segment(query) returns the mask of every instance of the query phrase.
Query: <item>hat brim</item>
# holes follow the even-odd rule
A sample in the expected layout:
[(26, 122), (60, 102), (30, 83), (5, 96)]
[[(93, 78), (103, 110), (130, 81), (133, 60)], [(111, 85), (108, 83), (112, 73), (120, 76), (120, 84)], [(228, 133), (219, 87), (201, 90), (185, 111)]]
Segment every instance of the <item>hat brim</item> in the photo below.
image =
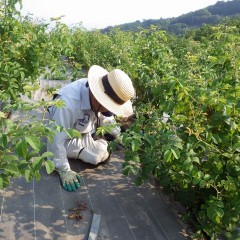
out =
[(101, 67), (97, 65), (94, 65), (89, 69), (88, 74), (88, 81), (90, 89), (94, 96), (101, 105), (114, 114), (118, 116), (124, 117), (128, 117), (132, 115), (133, 111), (132, 104), (130, 100), (121, 105), (117, 103), (113, 100), (104, 92), (104, 88), (102, 82), (102, 77), (109, 73), (108, 72), (108, 71)]

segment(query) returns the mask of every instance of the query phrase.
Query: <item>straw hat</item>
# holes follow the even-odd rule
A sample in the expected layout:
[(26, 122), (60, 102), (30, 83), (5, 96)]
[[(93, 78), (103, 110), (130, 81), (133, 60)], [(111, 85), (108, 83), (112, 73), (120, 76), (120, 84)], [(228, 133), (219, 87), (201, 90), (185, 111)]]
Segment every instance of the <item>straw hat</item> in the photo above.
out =
[(118, 116), (127, 117), (133, 115), (133, 110), (131, 101), (130, 101), (133, 97), (135, 93), (133, 85), (131, 80), (127, 74), (122, 71), (118, 69), (114, 69), (113, 71), (109, 72), (101, 67), (94, 64), (89, 70), (88, 75), (88, 81), (90, 89), (94, 96), (101, 105), (113, 113)]

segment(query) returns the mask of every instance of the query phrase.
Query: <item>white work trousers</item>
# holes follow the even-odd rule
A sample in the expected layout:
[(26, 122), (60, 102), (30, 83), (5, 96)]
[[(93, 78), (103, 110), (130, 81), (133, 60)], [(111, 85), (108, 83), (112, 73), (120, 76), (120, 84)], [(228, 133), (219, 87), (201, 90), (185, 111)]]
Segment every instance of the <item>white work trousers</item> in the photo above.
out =
[(101, 162), (103, 162), (109, 157), (109, 153), (107, 150), (107, 146), (108, 146), (107, 142), (103, 139), (94, 140), (91, 135), (91, 133), (85, 133), (87, 134), (82, 134), (82, 138), (74, 138), (70, 140), (66, 141), (65, 146), (67, 153), (67, 157), (69, 158), (80, 159), (85, 162), (90, 163), (95, 165)]

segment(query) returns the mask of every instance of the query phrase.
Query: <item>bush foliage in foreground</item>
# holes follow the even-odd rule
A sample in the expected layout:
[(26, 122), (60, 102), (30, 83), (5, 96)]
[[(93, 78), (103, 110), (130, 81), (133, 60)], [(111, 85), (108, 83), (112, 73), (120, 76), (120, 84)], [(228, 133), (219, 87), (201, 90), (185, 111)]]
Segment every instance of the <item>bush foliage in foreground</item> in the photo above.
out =
[[(152, 175), (158, 179), (163, 187), (179, 201), (185, 205), (190, 213), (195, 215), (200, 224), (199, 229), (203, 229), (212, 239), (216, 239), (219, 233), (234, 231), (235, 227), (239, 226), (240, 208), (240, 194), (239, 190), (240, 184), (240, 120), (239, 116), (240, 108), (240, 46), (239, 29), (235, 26), (219, 26), (215, 27), (206, 27), (196, 32), (189, 38), (168, 38), (161, 32), (156, 31), (143, 33), (138, 43), (139, 48), (136, 53), (138, 61), (135, 68), (136, 84), (138, 93), (136, 98), (137, 118), (135, 124), (123, 136), (123, 140), (126, 150), (126, 160), (123, 167), (125, 174), (132, 172), (137, 175), (137, 183), (141, 184)], [(195, 40), (204, 29), (207, 35), (201, 37), (201, 41)], [(164, 112), (171, 117), (166, 121), (163, 117)]]
[[(30, 96), (32, 91), (37, 85), (37, 78), (44, 73), (47, 65), (51, 71), (61, 66), (59, 59), (60, 56), (69, 52), (71, 48), (68, 44), (68, 39), (67, 34), (63, 35), (66, 30), (64, 25), (57, 23), (55, 28), (51, 33), (46, 33), (48, 25), (43, 23), (35, 23), (28, 17), (21, 17), (20, 13), (16, 10), (16, 4), (22, 1), (0, 1), (0, 66), (0, 158), (0, 188), (4, 188), (9, 185), (12, 177), (25, 176), (27, 182), (35, 177), (38, 181), (40, 177), (39, 169), (44, 162), (48, 173), (54, 170), (54, 164), (46, 158), (53, 154), (44, 152), (45, 147), (42, 140), (47, 138), (52, 139), (54, 134), (49, 128), (44, 125), (44, 113), (42, 119), (38, 119), (33, 115), (35, 108), (40, 108), (45, 109), (49, 103), (41, 102), (34, 104), (30, 102), (23, 102), (20, 96), (25, 94)], [(10, 111), (19, 111), (22, 115), (22, 119), (7, 119), (6, 116)]]

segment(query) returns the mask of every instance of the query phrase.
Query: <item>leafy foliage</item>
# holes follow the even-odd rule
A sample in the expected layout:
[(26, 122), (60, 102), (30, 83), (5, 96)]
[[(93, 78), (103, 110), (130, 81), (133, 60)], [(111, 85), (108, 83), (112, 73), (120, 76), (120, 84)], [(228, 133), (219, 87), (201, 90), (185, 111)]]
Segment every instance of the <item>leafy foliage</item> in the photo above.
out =
[[(198, 219), (202, 228), (212, 239), (216, 239), (219, 233), (223, 231), (231, 232), (238, 223), (240, 215), (239, 202), (240, 198), (238, 189), (239, 185), (240, 158), (239, 147), (240, 138), (239, 133), (240, 129), (239, 114), (240, 109), (239, 100), (240, 89), (239, 80), (239, 38), (238, 29), (234, 26), (207, 27), (212, 33), (201, 37), (201, 41), (197, 41), (190, 37), (185, 39), (168, 37), (162, 32), (154, 30), (147, 32), (147, 38), (141, 35), (138, 54), (136, 71), (132, 68), (137, 94), (135, 103), (136, 107), (136, 121), (124, 135), (122, 140), (126, 150), (126, 161), (123, 167), (125, 174), (132, 172), (137, 175), (136, 183), (140, 184), (153, 175), (158, 178), (163, 187), (188, 208)], [(199, 30), (194, 37), (198, 37)]]
[[(61, 66), (60, 57), (63, 54), (69, 54), (71, 50), (67, 36), (68, 36), (66, 25), (57, 23), (55, 28), (49, 33), (47, 33), (48, 24), (34, 22), (28, 17), (23, 18), (17, 10), (16, 5), (22, 1), (0, 1), (0, 53), (1, 57), (0, 62), (0, 101), (1, 105), (0, 114), (0, 188), (4, 188), (9, 185), (12, 177), (25, 176), (27, 181), (35, 178), (40, 181), (40, 168), (44, 163), (48, 174), (54, 170), (53, 162), (47, 159), (53, 154), (46, 152), (43, 139), (52, 139), (54, 134), (52, 130), (45, 125), (45, 118), (40, 119), (31, 114), (36, 114), (35, 109), (40, 108), (45, 112), (48, 104), (43, 101), (34, 104), (29, 102), (23, 102), (20, 97), (25, 94), (31, 97), (31, 92), (37, 84), (37, 78), (45, 72), (47, 65), (51, 71)], [(14, 119), (7, 119), (6, 114), (12, 111), (17, 111), (21, 113), (22, 118), (18, 120)]]
[(44, 162), (48, 173), (52, 172), (55, 169), (52, 161), (47, 160), (47, 157), (51, 157), (52, 153), (44, 151), (43, 139), (52, 139), (55, 133), (49, 128), (44, 126), (44, 120), (34, 118), (34, 116), (27, 114), (30, 111), (41, 106), (44, 107), (44, 103), (40, 104), (33, 104), (20, 102), (10, 105), (11, 109), (16, 109), (27, 113), (23, 117), (17, 121), (16, 120), (1, 118), (0, 125), (1, 129), (0, 140), (0, 170), (1, 168), (0, 177), (0, 188), (4, 188), (8, 186), (12, 177), (26, 176), (25, 177), (28, 182), (34, 177), (38, 180), (40, 179), (40, 175), (39, 170)]

